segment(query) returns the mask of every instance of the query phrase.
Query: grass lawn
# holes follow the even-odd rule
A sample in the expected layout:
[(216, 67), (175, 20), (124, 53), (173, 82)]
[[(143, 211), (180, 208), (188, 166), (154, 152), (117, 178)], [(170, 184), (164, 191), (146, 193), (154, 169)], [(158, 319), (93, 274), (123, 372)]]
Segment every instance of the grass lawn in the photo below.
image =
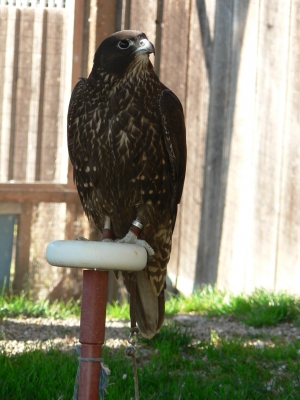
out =
[[(187, 399), (264, 399), (300, 399), (300, 339), (287, 345), (275, 337), (271, 344), (260, 347), (254, 346), (244, 338), (225, 339), (212, 332), (210, 340), (202, 342), (193, 337), (189, 329), (184, 330), (172, 323), (164, 326), (159, 334), (151, 340), (142, 340), (140, 351), (148, 350), (149, 356), (140, 358), (138, 374), (140, 396), (141, 400), (151, 399), (180, 400)], [(10, 355), (0, 348), (0, 400), (54, 400), (71, 399), (78, 362), (75, 353), (64, 352), (54, 346), (45, 351), (39, 350), (28, 350), (22, 354)], [(291, 321), (298, 325), (300, 301), (294, 297), (282, 294), (278, 295), (257, 291), (250, 296), (232, 296), (211, 288), (207, 288), (188, 298), (170, 298), (166, 306), (168, 315), (179, 311), (194, 311), (210, 316), (231, 315), (249, 325), (257, 326), (278, 324), (282, 321)], [(103, 356), (111, 371), (106, 399), (123, 400), (134, 398), (131, 360), (124, 356), (122, 347), (119, 351), (104, 347)], [(46, 302), (40, 303), (40, 307), (24, 298), (0, 298), (0, 316), (4, 317), (20, 314), (42, 316), (56, 316), (60, 318), (78, 314), (79, 310), (77, 303), (70, 303), (64, 307), (60, 302), (52, 305)], [(108, 308), (109, 316), (124, 316), (128, 312), (127, 307), (120, 307), (116, 303)]]

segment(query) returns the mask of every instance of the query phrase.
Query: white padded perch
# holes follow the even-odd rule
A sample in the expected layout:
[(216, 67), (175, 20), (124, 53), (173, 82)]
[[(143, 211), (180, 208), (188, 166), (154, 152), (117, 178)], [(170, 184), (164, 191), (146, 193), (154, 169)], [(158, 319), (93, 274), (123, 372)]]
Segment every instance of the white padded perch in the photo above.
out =
[(46, 258), (49, 264), (60, 267), (68, 267), (89, 269), (108, 270), (139, 271), (146, 267), (147, 259), (147, 253), (144, 247), (134, 244), (130, 244), (111, 242), (81, 241), (79, 240), (57, 240), (49, 243), (46, 250)]

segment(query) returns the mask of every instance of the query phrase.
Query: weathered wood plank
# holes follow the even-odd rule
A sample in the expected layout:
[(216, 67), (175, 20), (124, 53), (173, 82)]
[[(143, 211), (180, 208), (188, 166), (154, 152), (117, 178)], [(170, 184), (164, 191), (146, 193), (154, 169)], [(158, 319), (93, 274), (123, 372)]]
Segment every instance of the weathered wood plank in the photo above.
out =
[[(188, 69), (187, 74), (187, 95), (186, 112), (187, 146), (188, 155), (186, 177), (182, 199), (180, 233), (180, 243), (179, 264), (177, 274), (177, 289), (182, 292), (189, 293), (194, 289), (194, 277), (196, 273), (200, 223), (200, 216), (202, 196), (203, 178), (203, 168), (205, 152), (207, 120), (209, 99), (209, 83), (210, 69), (211, 59), (206, 61), (205, 53), (209, 53), (212, 40), (211, 34), (211, 30), (214, 20), (214, 7), (207, 8), (205, 7), (199, 9), (196, 2), (192, 2), (191, 17), (189, 36)], [(174, 276), (170, 277), (174, 282)]]
[(1, 25), (0, 34), (0, 70), (2, 73), (3, 79), (0, 80), (0, 181), (6, 181), (7, 179), (8, 162), (9, 148), (9, 137), (8, 133), (5, 128), (3, 129), (4, 118), (5, 114), (3, 112), (7, 106), (4, 101), (5, 91), (5, 75), (4, 75), (6, 59), (7, 44), (8, 32), (8, 7), (0, 6), (0, 27)]
[(13, 289), (15, 293), (19, 293), (24, 290), (27, 285), (29, 269), (30, 259), (31, 230), (33, 205), (30, 203), (23, 203), (21, 213), (19, 218), (18, 233), (17, 245), (16, 256), (16, 268), (13, 285)]
[(97, 12), (96, 35), (96, 49), (102, 41), (108, 36), (116, 31), (116, 25), (117, 21), (116, 17), (117, 9), (117, 0), (112, 0), (108, 2), (104, 0), (97, 0)]
[(300, 38), (300, 0), (291, 0), (290, 28), (289, 46), (287, 81), (287, 91), (285, 115), (283, 148), (282, 179), (280, 191), (281, 196), (280, 201), (278, 241), (276, 273), (275, 278), (275, 290), (287, 290), (292, 293), (300, 294), (299, 280), (300, 282), (300, 175), (300, 124), (299, 115), (300, 93), (299, 67), (300, 63), (300, 52), (299, 48)]
[(0, 214), (20, 214), (21, 212), (21, 204), (19, 203), (4, 202), (0, 202)]
[[(57, 287), (62, 280), (64, 276), (68, 276), (68, 269), (56, 268), (49, 265), (45, 259), (45, 250), (46, 246), (50, 241), (57, 240), (65, 240), (65, 234), (66, 204), (48, 203), (39, 202), (33, 209), (33, 213), (31, 233), (32, 242), (31, 251), (31, 260), (29, 274), (29, 283), (35, 293), (45, 298)], [(59, 293), (63, 296), (63, 290)], [(74, 293), (76, 293), (76, 289), (74, 286)], [(60, 292), (57, 289), (56, 294)]]
[(20, 22), (20, 27), (18, 48), (17, 83), (14, 116), (14, 131), (11, 132), (14, 137), (13, 160), (12, 179), (26, 181), (26, 170), (25, 166), (32, 164), (34, 169), (35, 159), (27, 159), (28, 137), (31, 94), (31, 90), (32, 84), (31, 80), (32, 74), (32, 54), (35, 49), (33, 48), (34, 26), (34, 22), (35, 16), (34, 9), (30, 8), (21, 9)]
[(160, 72), (160, 80), (177, 95), (185, 108), (186, 96), (186, 79), (187, 67), (188, 45), (188, 40), (190, 17), (190, 0), (166, 0), (164, 3), (163, 13), (162, 34), (161, 59)]
[(250, 256), (251, 268), (246, 271), (245, 288), (248, 291), (256, 287), (262, 287), (274, 289), (275, 279), (276, 258), (278, 242), (278, 233), (282, 164), (286, 93), (288, 49), (290, 6), (290, 1), (280, 0), (275, 0), (271, 2), (265, 0), (260, 2), (260, 18), (258, 42), (255, 125), (253, 133), (253, 167), (255, 171), (254, 182), (255, 188), (253, 200), (254, 205), (253, 224), (253, 237)]
[(66, 50), (62, 45), (62, 36), (64, 32), (64, 24), (65, 10), (56, 9), (46, 10), (47, 15), (46, 22), (47, 26), (46, 28), (45, 59), (45, 63), (43, 66), (45, 69), (44, 87), (42, 124), (41, 153), (40, 172), (36, 179), (50, 181), (54, 179), (57, 166), (55, 162), (57, 149), (57, 126), (62, 123), (60, 110), (63, 105), (60, 98), (61, 61), (62, 57), (62, 52)]
[(7, 29), (4, 32), (5, 38), (2, 43), (5, 44), (4, 66), (2, 84), (2, 96), (1, 135), (0, 158), (0, 167), (1, 181), (7, 181), (8, 179), (12, 179), (12, 161), (14, 142), (14, 136), (10, 134), (14, 128), (14, 116), (12, 110), (14, 109), (15, 93), (17, 77), (17, 57), (18, 51), (15, 44), (18, 43), (18, 36), (20, 17), (20, 10), (13, 8), (8, 8), (8, 12), (3, 11), (3, 7), (1, 7), (1, 16), (4, 22), (2, 26)]
[[(78, 0), (75, 2), (74, 13), (74, 21), (71, 25), (73, 29), (73, 46), (72, 69), (72, 88), (75, 86), (81, 76), (86, 76), (82, 73), (85, 68), (83, 68), (83, 40), (84, 20), (85, 0)], [(74, 28), (77, 27), (77, 29)]]
[(68, 183), (68, 163), (69, 159), (66, 136), (67, 116), (71, 90), (72, 90), (72, 79), (74, 78), (69, 75), (73, 65), (72, 58), (72, 50), (73, 34), (72, 30), (70, 31), (71, 22), (73, 17), (72, 13), (62, 10), (62, 19), (61, 58), (59, 84), (59, 105), (57, 131), (57, 146), (55, 160), (55, 167), (54, 182)]
[(234, 107), (232, 139), (230, 153), (230, 158), (223, 225), (219, 263), (218, 278), (217, 282), (219, 286), (225, 287), (234, 292), (239, 292), (245, 290), (246, 271), (252, 268), (253, 213), (254, 181), (253, 154), (252, 142), (255, 131), (255, 102), (257, 67), (257, 51), (259, 16), (259, 0), (252, 1), (235, 1), (234, 8), (234, 24), (232, 57), (234, 57), (232, 62), (235, 66), (232, 79), (236, 81), (236, 88), (235, 101), (230, 104)]
[(41, 76), (43, 60), (43, 54), (42, 54), (44, 34), (44, 19), (45, 11), (42, 9), (37, 9), (31, 10), (34, 14), (34, 19), (32, 29), (33, 34), (32, 41), (32, 48), (33, 50), (30, 58), (32, 63), (31, 68), (31, 76), (30, 101), (28, 121), (27, 159), (26, 170), (26, 181), (34, 181), (36, 174), (36, 166), (37, 158), (39, 161), (39, 156), (37, 157), (38, 136), (40, 111), (42, 93), (41, 88), (41, 84), (43, 81), (43, 76)]
[(206, 151), (205, 155), (203, 191), (201, 211), (200, 236), (198, 252), (197, 269), (195, 280), (196, 285), (211, 283), (215, 283), (217, 278), (220, 246), (227, 179), (228, 165), (229, 158), (228, 153), (231, 141), (231, 131), (227, 125), (228, 119), (228, 100), (230, 96), (231, 54), (231, 40), (233, 17), (233, 0), (225, 0), (216, 2), (214, 41), (213, 42), (212, 69), (211, 78), (208, 121), (207, 127)]
[(157, 1), (151, 0), (153, 1), (145, 2), (142, 0), (131, 0), (130, 25), (130, 29), (138, 30), (146, 33), (150, 41), (154, 42), (155, 44), (156, 27)]
[[(130, 29), (138, 30), (145, 33), (150, 41), (155, 45), (156, 33), (156, 22), (155, 24), (157, 13), (157, 1), (154, 0), (146, 2), (142, 0), (131, 0), (130, 21)], [(153, 64), (154, 62), (154, 56), (150, 54), (150, 59)]]
[(64, 185), (52, 183), (45, 183), (37, 182), (35, 183), (6, 183), (0, 184), (0, 201), (10, 202), (31, 202), (35, 203), (40, 202), (62, 202), (79, 203), (79, 199), (78, 194), (76, 189), (70, 189)]
[[(182, 103), (184, 110), (186, 106), (187, 63), (189, 41), (188, 43), (190, 16), (190, 1), (186, 0), (182, 1), (176, 0), (175, 1), (167, 0), (163, 3), (163, 19), (162, 26), (161, 47), (160, 80), (176, 94)], [(168, 267), (168, 273), (175, 277), (178, 276), (178, 266), (180, 247), (180, 224), (181, 218), (179, 209), (175, 228), (173, 233), (171, 258)]]

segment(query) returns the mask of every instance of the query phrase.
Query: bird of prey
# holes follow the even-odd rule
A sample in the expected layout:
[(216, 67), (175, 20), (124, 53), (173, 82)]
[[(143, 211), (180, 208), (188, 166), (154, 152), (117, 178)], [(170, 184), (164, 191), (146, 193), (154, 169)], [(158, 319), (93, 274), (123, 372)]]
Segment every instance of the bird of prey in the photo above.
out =
[(160, 82), (149, 59), (149, 54), (156, 52), (153, 45), (142, 32), (130, 30), (113, 33), (102, 42), (95, 53), (92, 71), (87, 79), (81, 78), (73, 90), (68, 111), (68, 146), (70, 158), (73, 165), (74, 179), (85, 213), (104, 234), (105, 240), (115, 240), (120, 242), (140, 244), (146, 248), (148, 255), (146, 268), (138, 273), (122, 272), (125, 285), (131, 296), (135, 297), (136, 319), (143, 337), (151, 338), (160, 330), (164, 319), (164, 294), (167, 265), (170, 257), (172, 236), (179, 202), (182, 194), (186, 165), (186, 139), (184, 118), (182, 106), (175, 94)]

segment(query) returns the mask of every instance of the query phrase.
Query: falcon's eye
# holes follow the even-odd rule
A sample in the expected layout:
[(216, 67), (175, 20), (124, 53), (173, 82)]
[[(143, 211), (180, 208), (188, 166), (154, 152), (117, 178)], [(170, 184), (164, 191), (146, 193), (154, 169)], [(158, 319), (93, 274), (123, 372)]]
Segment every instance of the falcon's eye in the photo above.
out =
[(129, 40), (122, 40), (118, 43), (118, 47), (121, 49), (126, 49), (133, 43)]

